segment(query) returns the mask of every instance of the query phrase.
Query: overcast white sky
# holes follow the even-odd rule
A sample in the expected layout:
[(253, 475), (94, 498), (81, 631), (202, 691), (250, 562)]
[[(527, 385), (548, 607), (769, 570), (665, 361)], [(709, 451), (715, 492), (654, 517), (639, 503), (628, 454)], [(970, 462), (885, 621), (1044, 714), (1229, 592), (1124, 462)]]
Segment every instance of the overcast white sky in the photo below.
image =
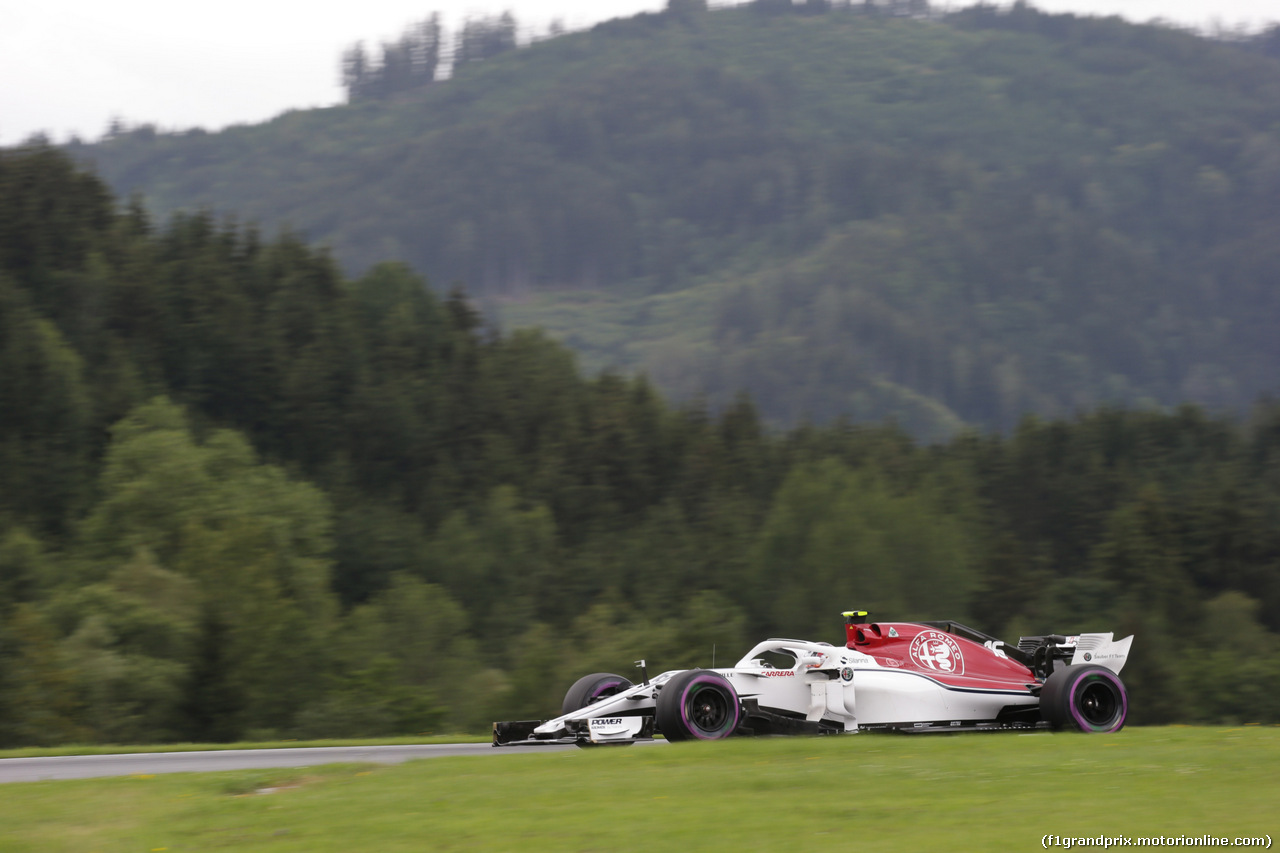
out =
[[(229, 0), (201, 6), (176, 0), (0, 0), (0, 145), (13, 145), (40, 131), (61, 142), (74, 133), (87, 140), (99, 138), (114, 116), (129, 124), (152, 123), (166, 130), (259, 122), (289, 109), (331, 105), (343, 99), (337, 72), (342, 51), (358, 39), (372, 45), (398, 36), (405, 26), (440, 10), (450, 31), (469, 15), (512, 11), (521, 25), (543, 33), (553, 18), (576, 30), (606, 19), (664, 8), (666, 0), (356, 0), (344, 3), (304, 2), (297, 0)], [(1032, 0), (1039, 9), (1087, 14), (1118, 14), (1135, 22), (1159, 18), (1202, 28), (1213, 22), (1256, 29), (1280, 18), (1277, 0)], [(974, 0), (950, 0), (953, 7), (969, 6)]]

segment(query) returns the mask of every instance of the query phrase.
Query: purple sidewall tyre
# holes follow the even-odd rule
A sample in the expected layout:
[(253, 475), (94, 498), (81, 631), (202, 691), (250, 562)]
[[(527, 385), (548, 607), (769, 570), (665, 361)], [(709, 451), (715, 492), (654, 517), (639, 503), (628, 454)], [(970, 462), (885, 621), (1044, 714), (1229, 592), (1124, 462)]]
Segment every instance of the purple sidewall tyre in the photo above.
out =
[(714, 672), (702, 670), (689, 670), (674, 677), (664, 685), (657, 702), (657, 727), (669, 741), (690, 740), (716, 740), (730, 736), (740, 726), (742, 715), (741, 704), (731, 683), (722, 676)]
[(1127, 690), (1117, 674), (1106, 668), (1094, 665), (1074, 665), (1054, 672), (1045, 683), (1040, 696), (1042, 717), (1055, 729), (1070, 729), (1090, 733), (1109, 733), (1118, 731), (1124, 726), (1128, 711)]
[(629, 680), (622, 676), (611, 673), (592, 673), (577, 680), (566, 693), (562, 706), (562, 714), (568, 714), (586, 707), (607, 697), (623, 691), (633, 686)]

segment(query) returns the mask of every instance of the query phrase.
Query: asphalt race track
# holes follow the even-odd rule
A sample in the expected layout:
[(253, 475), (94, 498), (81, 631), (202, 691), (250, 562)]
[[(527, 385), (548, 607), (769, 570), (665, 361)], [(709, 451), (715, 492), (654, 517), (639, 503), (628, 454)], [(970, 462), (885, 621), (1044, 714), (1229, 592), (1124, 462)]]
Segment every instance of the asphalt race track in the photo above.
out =
[(309, 766), (338, 763), (380, 763), (393, 764), (416, 759), (452, 756), (508, 754), (518, 752), (574, 749), (578, 747), (553, 745), (516, 749), (496, 749), (487, 743), (240, 750), (22, 758), (0, 759), (0, 783), (187, 772), (210, 772), (250, 769)]

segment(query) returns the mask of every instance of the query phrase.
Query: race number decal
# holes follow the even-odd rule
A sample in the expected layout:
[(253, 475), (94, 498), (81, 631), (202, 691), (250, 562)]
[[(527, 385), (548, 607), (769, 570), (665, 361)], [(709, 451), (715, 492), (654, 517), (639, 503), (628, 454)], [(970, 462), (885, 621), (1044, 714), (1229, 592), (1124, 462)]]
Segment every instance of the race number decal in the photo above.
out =
[(928, 630), (920, 633), (913, 639), (909, 653), (912, 661), (922, 668), (946, 674), (961, 675), (964, 671), (964, 663), (961, 648), (953, 637), (943, 632)]

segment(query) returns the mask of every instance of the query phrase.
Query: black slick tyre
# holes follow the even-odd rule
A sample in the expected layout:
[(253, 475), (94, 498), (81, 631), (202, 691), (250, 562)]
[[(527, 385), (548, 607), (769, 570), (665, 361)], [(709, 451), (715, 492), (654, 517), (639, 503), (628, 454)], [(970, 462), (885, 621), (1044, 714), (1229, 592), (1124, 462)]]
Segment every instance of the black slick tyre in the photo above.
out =
[(578, 679), (567, 691), (562, 704), (562, 714), (568, 714), (586, 707), (607, 697), (623, 691), (633, 686), (629, 680), (622, 676), (611, 673), (593, 673)]
[(711, 671), (694, 669), (676, 675), (663, 686), (656, 700), (656, 725), (668, 741), (701, 740), (714, 740), (729, 737), (738, 727), (743, 715), (737, 693), (731, 683), (721, 675)]
[(1106, 668), (1095, 665), (1073, 665), (1059, 670), (1048, 676), (1040, 695), (1040, 715), (1054, 730), (1074, 730), (1092, 733), (1106, 733), (1119, 731), (1126, 721), (1128, 707), (1127, 690), (1117, 674)]

